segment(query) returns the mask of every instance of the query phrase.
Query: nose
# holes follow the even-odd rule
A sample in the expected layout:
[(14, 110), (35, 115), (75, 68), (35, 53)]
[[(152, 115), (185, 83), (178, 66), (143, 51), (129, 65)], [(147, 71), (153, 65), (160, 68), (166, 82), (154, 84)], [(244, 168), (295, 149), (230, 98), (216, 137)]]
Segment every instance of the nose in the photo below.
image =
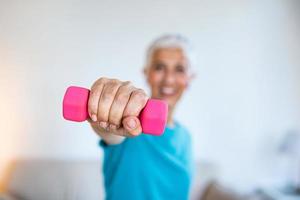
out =
[(167, 70), (164, 76), (164, 82), (166, 85), (170, 85), (174, 83), (175, 81), (175, 75), (172, 73), (174, 72), (168, 71)]

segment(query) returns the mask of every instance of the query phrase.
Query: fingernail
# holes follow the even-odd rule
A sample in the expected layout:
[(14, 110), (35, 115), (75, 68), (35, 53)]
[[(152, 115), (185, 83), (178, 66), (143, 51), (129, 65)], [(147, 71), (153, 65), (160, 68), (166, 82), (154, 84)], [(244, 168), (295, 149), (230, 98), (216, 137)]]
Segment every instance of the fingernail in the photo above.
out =
[(99, 124), (102, 128), (106, 129), (108, 125), (107, 122), (100, 122)]
[(127, 124), (129, 127), (129, 128), (134, 129), (135, 128), (137, 124), (135, 120), (134, 119), (130, 119)]
[(92, 115), (91, 117), (94, 122), (98, 121), (97, 120), (97, 116), (96, 115)]

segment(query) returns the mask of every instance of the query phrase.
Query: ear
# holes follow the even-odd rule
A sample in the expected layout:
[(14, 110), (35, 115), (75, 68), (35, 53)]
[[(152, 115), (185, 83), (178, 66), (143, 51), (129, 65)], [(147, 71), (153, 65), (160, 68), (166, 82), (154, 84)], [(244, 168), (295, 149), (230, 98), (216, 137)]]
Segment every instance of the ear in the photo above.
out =
[(143, 74), (146, 76), (148, 72), (148, 70), (145, 66), (143, 69)]
[(148, 67), (144, 67), (143, 69), (143, 73), (147, 83), (149, 83), (148, 75), (149, 71)]

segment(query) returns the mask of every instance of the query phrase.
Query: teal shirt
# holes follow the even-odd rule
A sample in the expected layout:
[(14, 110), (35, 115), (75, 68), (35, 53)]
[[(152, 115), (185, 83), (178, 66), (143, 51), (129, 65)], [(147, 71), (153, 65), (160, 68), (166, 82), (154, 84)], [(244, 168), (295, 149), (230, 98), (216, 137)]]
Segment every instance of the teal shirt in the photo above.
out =
[(115, 145), (106, 145), (101, 139), (100, 144), (104, 150), (104, 162), (103, 166), (104, 180), (104, 184), (106, 192), (106, 200), (119, 200), (123, 199), (138, 200), (165, 200), (169, 199), (176, 200), (184, 200), (188, 198), (192, 172), (191, 151), (191, 141), (189, 133), (186, 128), (181, 125), (176, 121), (174, 128), (166, 127), (164, 134), (161, 136), (155, 136), (144, 134), (134, 138), (126, 138), (121, 144)]

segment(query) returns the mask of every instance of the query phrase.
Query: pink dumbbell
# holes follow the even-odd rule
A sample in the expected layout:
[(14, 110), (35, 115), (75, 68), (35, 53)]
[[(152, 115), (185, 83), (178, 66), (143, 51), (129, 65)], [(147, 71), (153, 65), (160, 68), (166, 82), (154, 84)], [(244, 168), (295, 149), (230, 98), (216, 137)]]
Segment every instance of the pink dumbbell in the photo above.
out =
[[(147, 134), (156, 135), (161, 135), (164, 131), (166, 125), (168, 109), (167, 103), (161, 100), (153, 99), (149, 99), (143, 110), (141, 112), (139, 118), (141, 122), (142, 128), (142, 132)], [(80, 122), (84, 121), (89, 118), (88, 109), (89, 90), (85, 88), (73, 86), (70, 86), (66, 91), (63, 101), (63, 117), (67, 120), (73, 121)]]

